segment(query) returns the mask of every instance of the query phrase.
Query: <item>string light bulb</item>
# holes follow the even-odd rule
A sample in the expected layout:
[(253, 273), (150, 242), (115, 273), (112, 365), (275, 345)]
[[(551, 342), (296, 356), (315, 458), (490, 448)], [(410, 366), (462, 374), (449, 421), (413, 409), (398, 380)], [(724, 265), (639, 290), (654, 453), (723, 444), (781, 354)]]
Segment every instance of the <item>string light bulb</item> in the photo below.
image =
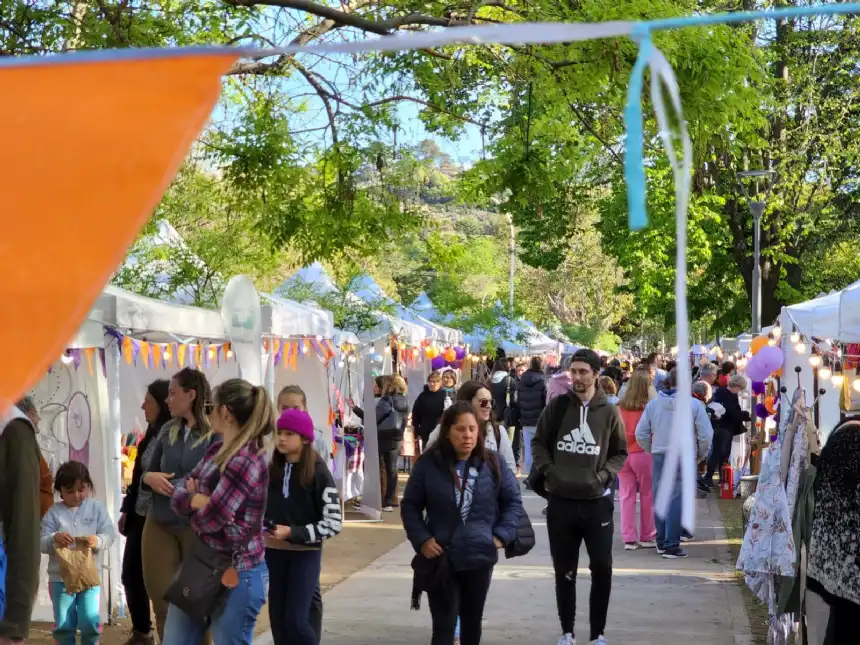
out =
[(228, 359), (232, 359), (234, 354), (232, 349), (228, 349), (226, 353), (226, 356)]
[(794, 344), (796, 344), (800, 342), (800, 335), (796, 330), (794, 331), (793, 331), (790, 337), (790, 341)]
[(844, 372), (843, 374), (841, 363), (837, 362), (834, 369), (831, 379), (832, 385), (836, 387), (841, 387), (844, 382)]
[(854, 391), (860, 393), (860, 378), (855, 378), (852, 384)]
[(820, 354), (813, 353), (809, 358), (809, 363), (814, 369), (820, 366), (822, 361)]
[(345, 362), (343, 360), (339, 360), (337, 365), (339, 369), (341, 369), (345, 366)]
[(807, 346), (803, 341), (796, 343), (795, 348), (796, 352), (800, 354), (805, 354), (807, 350)]
[(772, 334), (774, 339), (778, 339), (782, 336), (782, 331), (781, 326), (778, 324), (772, 328), (771, 333)]
[(833, 374), (830, 368), (826, 364), (819, 370), (818, 374), (819, 378), (823, 380), (830, 380)]

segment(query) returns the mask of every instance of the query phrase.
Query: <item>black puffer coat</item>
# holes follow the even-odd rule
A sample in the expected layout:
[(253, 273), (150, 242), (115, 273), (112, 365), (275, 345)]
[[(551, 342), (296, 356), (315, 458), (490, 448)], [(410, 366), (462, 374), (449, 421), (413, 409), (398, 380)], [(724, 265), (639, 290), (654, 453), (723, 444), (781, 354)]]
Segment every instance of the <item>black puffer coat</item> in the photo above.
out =
[(547, 400), (547, 385), (542, 371), (530, 369), (522, 375), (517, 386), (519, 414), (521, 426), (536, 426)]

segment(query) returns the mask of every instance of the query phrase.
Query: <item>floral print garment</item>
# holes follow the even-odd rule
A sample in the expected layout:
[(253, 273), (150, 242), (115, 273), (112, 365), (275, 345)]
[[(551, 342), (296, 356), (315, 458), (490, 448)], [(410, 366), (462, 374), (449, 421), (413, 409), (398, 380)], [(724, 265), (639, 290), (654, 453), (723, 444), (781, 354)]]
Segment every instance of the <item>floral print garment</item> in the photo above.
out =
[(796, 571), (796, 550), (792, 530), (791, 518), (786, 492), (782, 485), (780, 474), (781, 441), (776, 441), (765, 450), (757, 487), (756, 495), (737, 564), (738, 569), (745, 572), (745, 580), (752, 591), (764, 602), (769, 603), (773, 594), (774, 576), (794, 576)]

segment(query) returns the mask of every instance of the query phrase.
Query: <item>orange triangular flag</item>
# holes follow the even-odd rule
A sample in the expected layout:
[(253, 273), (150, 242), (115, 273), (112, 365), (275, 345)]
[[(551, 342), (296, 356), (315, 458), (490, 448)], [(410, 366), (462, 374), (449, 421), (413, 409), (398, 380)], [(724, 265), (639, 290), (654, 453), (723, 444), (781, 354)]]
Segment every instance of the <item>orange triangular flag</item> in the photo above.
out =
[(128, 365), (132, 364), (133, 360), (133, 343), (131, 338), (127, 336), (123, 336), (122, 341), (122, 353), (125, 360)]
[[(210, 114), (221, 92), (221, 78), (238, 56), (227, 50), (131, 50), (6, 59), (0, 69), (0, 96), (15, 98), (0, 102), (3, 166), (0, 183), (3, 206), (3, 251), (0, 255), (0, 301), (11, 304), (0, 308), (0, 337), (16, 339), (4, 350), (4, 369), (0, 371), (0, 411), (36, 383), (64, 348), (159, 201)], [(82, 255), (76, 243), (81, 231), (87, 231), (87, 253)]]
[(150, 347), (149, 343), (145, 341), (140, 341), (140, 356), (142, 360), (145, 367), (149, 366)]
[(197, 370), (200, 368), (202, 348), (203, 347), (200, 344), (194, 345), (193, 356), (194, 366)]
[(188, 347), (186, 344), (179, 344), (178, 347), (178, 355), (177, 357), (178, 365), (180, 368), (184, 367), (185, 361), (186, 352)]
[(157, 369), (161, 368), (162, 364), (162, 358), (163, 346), (157, 343), (153, 343), (150, 347), (153, 364), (153, 368)]
[(94, 368), (93, 359), (94, 361), (95, 348), (89, 347), (90, 348), (85, 348), (84, 352), (87, 360), (89, 374), (92, 376), (94, 373)]

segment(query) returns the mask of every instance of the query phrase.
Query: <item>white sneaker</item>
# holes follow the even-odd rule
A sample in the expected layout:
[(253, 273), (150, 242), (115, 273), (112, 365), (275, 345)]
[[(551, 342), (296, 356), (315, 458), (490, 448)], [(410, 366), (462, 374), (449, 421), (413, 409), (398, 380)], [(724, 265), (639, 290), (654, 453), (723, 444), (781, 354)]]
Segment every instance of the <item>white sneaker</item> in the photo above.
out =
[(562, 635), (558, 642), (558, 645), (576, 645), (575, 639), (571, 633), (567, 633)]
[(382, 509), (383, 512), (393, 512), (394, 510), (394, 508), (393, 507), (389, 505), (390, 506), (384, 506)]
[(628, 550), (633, 551), (631, 550), (636, 550), (638, 547), (637, 543), (633, 542), (629, 542), (624, 544), (624, 550)]
[(607, 641), (606, 641), (604, 636), (602, 635), (597, 638), (597, 639), (590, 641), (589, 645), (607, 645)]
[(656, 541), (651, 540), (653, 541), (641, 541), (638, 543), (639, 547), (644, 548), (654, 548), (658, 547)]

